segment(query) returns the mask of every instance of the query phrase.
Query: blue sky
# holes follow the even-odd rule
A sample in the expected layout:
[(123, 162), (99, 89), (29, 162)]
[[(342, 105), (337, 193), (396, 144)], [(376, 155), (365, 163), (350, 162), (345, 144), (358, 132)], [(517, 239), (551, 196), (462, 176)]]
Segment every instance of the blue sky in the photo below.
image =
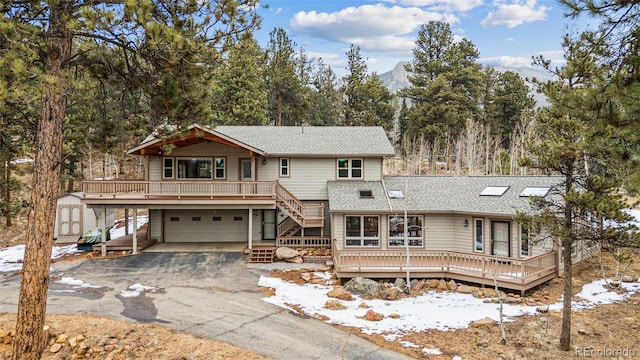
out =
[(370, 70), (380, 73), (391, 70), (399, 61), (410, 61), (419, 27), (433, 20), (448, 22), (455, 36), (467, 38), (476, 45), (480, 53), (480, 62), (484, 64), (514, 67), (531, 66), (531, 57), (541, 55), (558, 63), (562, 61), (561, 38), (564, 31), (577, 29), (577, 23), (564, 17), (564, 10), (556, 1), (544, 0), (263, 0), (262, 5), (267, 4), (269, 8), (260, 10), (260, 14), (263, 18), (262, 28), (254, 35), (263, 47), (267, 45), (269, 33), (277, 26), (285, 29), (290, 38), (311, 57), (320, 57), (340, 76), (346, 72), (346, 52), (351, 44), (359, 46)]

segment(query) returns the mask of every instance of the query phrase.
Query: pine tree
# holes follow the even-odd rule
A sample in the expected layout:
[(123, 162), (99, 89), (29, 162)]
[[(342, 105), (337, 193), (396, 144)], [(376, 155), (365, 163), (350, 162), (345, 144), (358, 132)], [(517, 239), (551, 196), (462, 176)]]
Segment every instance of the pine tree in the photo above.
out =
[[(155, 114), (165, 114), (176, 119), (188, 112), (186, 100), (177, 106), (175, 99), (189, 100), (188, 94), (200, 94), (197, 84), (188, 80), (195, 80), (202, 66), (196, 62), (198, 51), (212, 48), (256, 25), (255, 1), (190, 2), (154, 2), (149, 0), (117, 2), (77, 1), (3, 2), (3, 31), (14, 31), (28, 23), (33, 29), (28, 45), (40, 51), (44, 76), (37, 129), (33, 179), (26, 235), (26, 243), (13, 355), (14, 359), (39, 359), (42, 352), (42, 331), (45, 315), (51, 253), (62, 151), (62, 145), (69, 81), (69, 71), (73, 65), (100, 68), (105, 76), (120, 75), (131, 79), (130, 84), (140, 86), (146, 81), (160, 91), (159, 102), (155, 101)], [(105, 45), (122, 50), (127, 73), (122, 73), (122, 67), (106, 63), (105, 58), (85, 57), (92, 52), (74, 52), (74, 39), (91, 38), (97, 46)], [(169, 75), (146, 71), (152, 76), (145, 80), (138, 71), (146, 67), (168, 71)]]

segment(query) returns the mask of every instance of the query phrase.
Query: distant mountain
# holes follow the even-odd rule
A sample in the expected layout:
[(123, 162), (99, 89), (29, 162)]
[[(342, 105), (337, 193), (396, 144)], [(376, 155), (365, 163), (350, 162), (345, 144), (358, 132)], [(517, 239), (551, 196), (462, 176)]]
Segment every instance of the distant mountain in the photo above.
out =
[[(512, 71), (518, 73), (527, 83), (531, 89), (531, 93), (539, 106), (546, 106), (547, 104), (544, 95), (536, 93), (530, 81), (535, 78), (540, 81), (547, 81), (552, 80), (552, 76), (543, 70), (529, 67), (515, 67), (493, 66), (497, 71), (501, 72)], [(379, 76), (391, 93), (394, 93), (403, 88), (410, 86), (408, 79), (409, 74), (404, 67), (407, 62), (399, 62), (392, 70), (379, 74)]]

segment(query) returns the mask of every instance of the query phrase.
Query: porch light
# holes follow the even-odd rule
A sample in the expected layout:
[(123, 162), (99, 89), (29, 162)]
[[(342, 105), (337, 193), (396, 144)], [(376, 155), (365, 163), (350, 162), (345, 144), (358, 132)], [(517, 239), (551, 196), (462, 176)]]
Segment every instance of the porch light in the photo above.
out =
[(266, 165), (267, 161), (266, 158), (263, 157), (261, 162), (263, 166)]
[(463, 225), (465, 226), (463, 227), (468, 227), (468, 221), (469, 220), (465, 219)]

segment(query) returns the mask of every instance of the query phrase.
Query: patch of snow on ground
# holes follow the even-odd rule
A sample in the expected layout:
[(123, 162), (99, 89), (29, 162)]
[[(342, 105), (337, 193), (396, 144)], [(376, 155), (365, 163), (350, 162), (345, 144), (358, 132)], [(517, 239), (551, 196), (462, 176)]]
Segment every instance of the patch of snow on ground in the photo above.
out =
[[(18, 245), (1, 249), (0, 250), (0, 273), (5, 272), (12, 272), (21, 270), (24, 257), (25, 245)], [(73, 244), (72, 245), (62, 246), (61, 247), (55, 246), (52, 249), (51, 259), (56, 259), (68, 255), (73, 255), (78, 253), (77, 249), (77, 245)]]
[[(113, 239), (125, 236), (125, 226), (115, 228), (110, 228), (110, 238)], [(137, 225), (136, 229), (141, 228), (144, 224), (148, 223), (149, 219), (148, 215), (137, 215)], [(128, 233), (131, 234), (133, 233), (133, 217), (129, 217), (128, 224)], [(116, 220), (116, 224), (118, 222), (124, 221), (124, 219), (119, 219), (121, 220)]]
[(84, 281), (70, 277), (63, 277), (59, 280), (55, 281), (55, 282), (63, 284), (68, 285), (75, 289), (80, 288), (101, 288), (101, 286), (92, 285), (84, 282)]
[(442, 353), (439, 348), (432, 349), (430, 348), (423, 348), (422, 351), (423, 353), (431, 355), (441, 355)]
[[(335, 300), (325, 295), (333, 288), (328, 286), (309, 284), (298, 285), (281, 279), (263, 276), (259, 279), (258, 286), (275, 289), (275, 295), (262, 299), (266, 302), (294, 311), (292, 305), (299, 306), (308, 316), (325, 316), (328, 323), (360, 328), (364, 334), (383, 334), (388, 341), (399, 340), (405, 333), (424, 331), (434, 329), (444, 331), (467, 327), (470, 323), (487, 317), (499, 321), (499, 304), (489, 303), (466, 294), (443, 292), (430, 292), (419, 296), (392, 301), (382, 300), (365, 300), (355, 295), (355, 301), (341, 301), (347, 308), (343, 310), (330, 310), (325, 308), (325, 303), (329, 300)], [(622, 283), (626, 291), (619, 294), (602, 287), (604, 280), (598, 280), (584, 286), (581, 292), (576, 295), (582, 300), (573, 302), (577, 310), (601, 304), (607, 304), (621, 301), (632, 294), (640, 291), (640, 283)], [(517, 305), (504, 305), (503, 313), (507, 321), (512, 321), (514, 317), (527, 314), (535, 314), (537, 306)], [(362, 318), (369, 309), (386, 316), (380, 321), (367, 321)], [(562, 301), (551, 305), (549, 309), (562, 309)], [(366, 302), (368, 308), (359, 308), (361, 302)], [(391, 314), (398, 314), (399, 318), (388, 317)]]
[(156, 288), (151, 286), (145, 286), (139, 283), (134, 283), (136, 284), (131, 285), (127, 288), (128, 290), (121, 291), (119, 294), (122, 297), (128, 298), (129, 297), (136, 297), (147, 291), (153, 292), (157, 289)]

